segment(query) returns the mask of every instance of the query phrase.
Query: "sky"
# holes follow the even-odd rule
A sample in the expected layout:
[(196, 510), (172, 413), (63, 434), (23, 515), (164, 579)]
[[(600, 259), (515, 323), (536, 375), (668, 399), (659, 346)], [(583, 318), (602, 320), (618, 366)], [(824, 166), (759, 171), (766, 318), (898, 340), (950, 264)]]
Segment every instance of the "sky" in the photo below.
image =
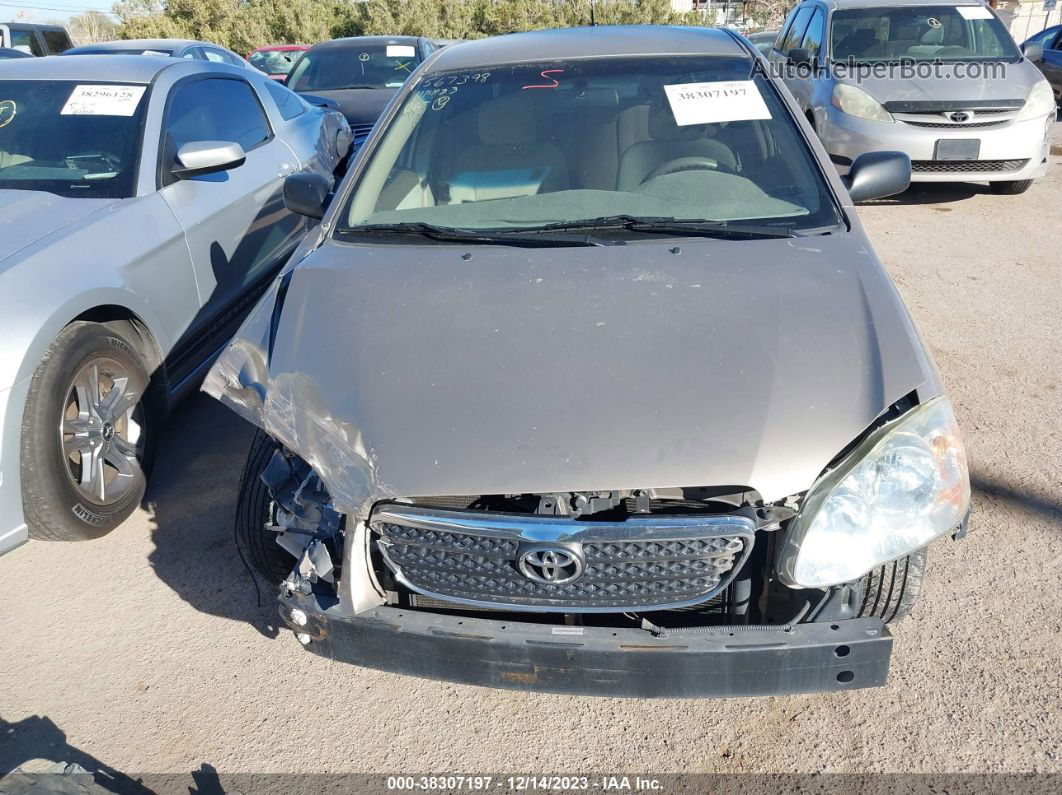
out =
[(40, 22), (53, 19), (62, 20), (90, 9), (109, 12), (115, 0), (22, 0), (0, 0), (0, 22), (13, 21), (17, 18)]

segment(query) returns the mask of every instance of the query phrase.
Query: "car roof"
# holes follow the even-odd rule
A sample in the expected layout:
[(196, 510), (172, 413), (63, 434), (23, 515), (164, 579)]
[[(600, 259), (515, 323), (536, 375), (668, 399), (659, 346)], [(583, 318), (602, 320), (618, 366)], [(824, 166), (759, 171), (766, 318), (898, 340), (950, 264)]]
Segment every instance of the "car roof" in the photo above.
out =
[(35, 23), (20, 21), (13, 21), (11, 22), (0, 22), (0, 25), (4, 25), (14, 29), (29, 29), (55, 31), (66, 31), (62, 25), (43, 23)]
[(75, 54), (79, 51), (87, 50), (98, 51), (108, 51), (177, 49), (189, 46), (220, 46), (194, 40), (176, 39), (130, 39), (98, 43), (79, 46), (67, 51)]
[(439, 51), (431, 63), (429, 71), (476, 68), (501, 64), (615, 56), (694, 55), (717, 55), (751, 58), (750, 54), (731, 33), (720, 29), (697, 27), (639, 25), (635, 26), (602, 26), (544, 30), (512, 34), (453, 44)]
[(312, 46), (311, 50), (334, 49), (347, 49), (365, 45), (385, 45), (389, 44), (400, 45), (416, 45), (426, 39), (410, 36), (363, 36), (361, 37), (348, 37), (329, 40), (321, 42)]
[(75, 58), (62, 56), (49, 56), (5, 61), (2, 79), (49, 80), (75, 80), (81, 82), (97, 81), (133, 84), (148, 84), (163, 70), (185, 62), (179, 60), (139, 55), (97, 55), (85, 54)]
[(827, 7), (836, 10), (888, 7), (935, 6), (988, 6), (980, 0), (825, 0)]

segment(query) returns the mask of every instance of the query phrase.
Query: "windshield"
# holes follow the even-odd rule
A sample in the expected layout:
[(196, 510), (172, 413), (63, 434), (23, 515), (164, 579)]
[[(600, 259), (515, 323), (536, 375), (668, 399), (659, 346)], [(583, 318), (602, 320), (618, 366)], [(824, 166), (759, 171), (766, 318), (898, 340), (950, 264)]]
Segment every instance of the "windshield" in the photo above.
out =
[(750, 76), (750, 62), (743, 58), (689, 56), (580, 60), (495, 67), (430, 75), (408, 96), (368, 161), (339, 225), (357, 233), (357, 227), (384, 224), (421, 224), (458, 229), (526, 230), (599, 218), (606, 227), (633, 220), (752, 223), (786, 232), (833, 226), (840, 220), (824, 180), (785, 106), (762, 75)]
[(146, 86), (110, 84), (85, 84), (74, 81), (0, 81), (0, 188), (45, 191), (71, 197), (102, 198), (125, 198), (133, 195), (141, 132), (141, 121), (146, 104)]
[(1020, 55), (1009, 33), (986, 6), (908, 6), (893, 8), (877, 8), (838, 11), (833, 14), (831, 36), (833, 60), (866, 63), (907, 60), (956, 62), (967, 61), (1018, 60)]
[(401, 87), (420, 62), (416, 47), (409, 45), (387, 45), (381, 44), (353, 44), (341, 47), (332, 46), (308, 51), (298, 62), (288, 81), (289, 88), (301, 92), (362, 88), (377, 89)]
[(275, 75), (285, 75), (289, 73), (292, 67), (304, 51), (300, 50), (272, 51), (258, 51), (251, 54), (248, 60), (252, 65), (266, 74)]

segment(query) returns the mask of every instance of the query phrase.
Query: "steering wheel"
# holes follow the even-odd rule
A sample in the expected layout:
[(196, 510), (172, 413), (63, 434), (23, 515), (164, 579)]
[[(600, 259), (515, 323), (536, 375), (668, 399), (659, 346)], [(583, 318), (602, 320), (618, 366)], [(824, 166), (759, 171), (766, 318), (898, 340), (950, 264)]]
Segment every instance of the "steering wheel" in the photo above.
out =
[(673, 159), (663, 163), (652, 171), (642, 180), (642, 184), (662, 176), (685, 171), (703, 170), (718, 171), (731, 171), (727, 167), (722, 165), (715, 159), (705, 156), (687, 156)]
[(65, 160), (67, 167), (75, 169), (82, 168), (78, 164), (79, 161), (91, 160), (106, 163), (110, 170), (117, 172), (122, 170), (122, 165), (120, 159), (109, 153), (101, 151), (89, 151), (67, 156)]

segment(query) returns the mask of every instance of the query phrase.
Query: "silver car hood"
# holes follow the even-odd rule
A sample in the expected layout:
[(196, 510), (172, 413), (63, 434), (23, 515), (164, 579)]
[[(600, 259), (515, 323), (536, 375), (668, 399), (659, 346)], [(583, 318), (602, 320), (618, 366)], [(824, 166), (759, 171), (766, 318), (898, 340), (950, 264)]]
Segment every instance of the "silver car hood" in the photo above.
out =
[[(847, 79), (840, 81), (859, 87), (880, 103), (899, 102), (963, 102), (993, 100), (997, 101), (1014, 100), (1025, 101), (1034, 85), (1041, 79), (1042, 75), (1034, 65), (1024, 60), (1018, 63), (1006, 63), (997, 65), (1006, 69), (1006, 77), (974, 79), (956, 74), (956, 65), (942, 65), (935, 67), (941, 75), (923, 77), (875, 76), (871, 73), (861, 74), (859, 80)], [(968, 69), (970, 64), (961, 64), (962, 69)]]
[(45, 237), (113, 203), (111, 199), (67, 198), (41, 191), (0, 190), (0, 272), (4, 269), (13, 255)]
[(938, 391), (937, 377), (902, 302), (860, 231), (856, 231), (824, 237), (753, 241), (687, 240), (639, 242), (624, 246), (538, 249), (449, 245), (356, 245), (327, 242), (277, 282), (212, 369), (203, 388), (257, 424), (315, 466), (340, 509), (363, 515), (381, 497), (494, 494), (726, 485), (758, 490), (769, 502), (807, 489), (825, 466), (890, 404), (923, 384)]

